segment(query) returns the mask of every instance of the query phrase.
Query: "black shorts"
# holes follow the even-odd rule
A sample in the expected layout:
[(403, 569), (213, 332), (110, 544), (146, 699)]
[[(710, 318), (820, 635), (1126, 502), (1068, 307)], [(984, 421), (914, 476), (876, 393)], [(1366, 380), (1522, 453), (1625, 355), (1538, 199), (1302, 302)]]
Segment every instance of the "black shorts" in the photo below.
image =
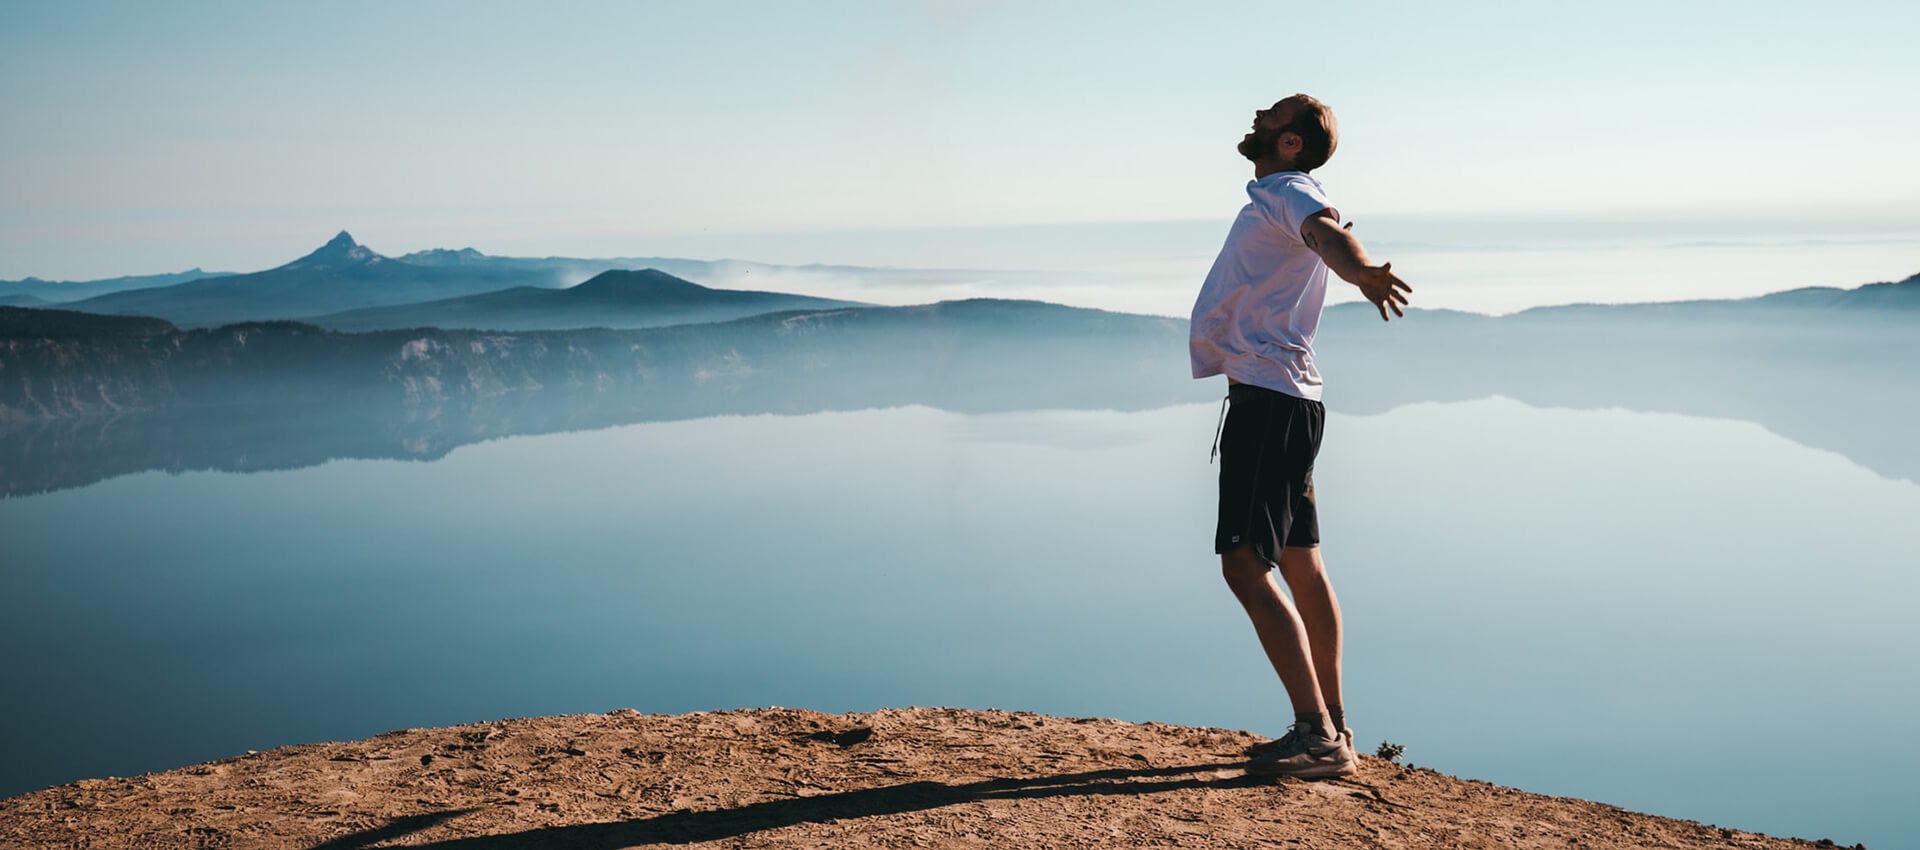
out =
[(1311, 473), (1324, 431), (1325, 411), (1321, 403), (1246, 384), (1232, 384), (1229, 389), (1229, 407), (1220, 435), (1219, 511), (1214, 552), (1223, 554), (1248, 544), (1268, 562), (1277, 562), (1280, 547), (1312, 547), (1320, 542)]

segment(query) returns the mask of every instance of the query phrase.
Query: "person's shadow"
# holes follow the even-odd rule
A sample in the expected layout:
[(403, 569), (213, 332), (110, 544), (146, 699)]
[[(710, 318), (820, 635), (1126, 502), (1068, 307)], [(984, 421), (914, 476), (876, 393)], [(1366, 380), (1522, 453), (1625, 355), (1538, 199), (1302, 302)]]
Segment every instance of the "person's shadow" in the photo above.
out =
[[(1024, 779), (997, 779), (954, 785), (929, 780), (814, 796), (761, 802), (730, 809), (676, 812), (620, 822), (548, 827), (516, 833), (457, 838), (416, 846), (436, 850), (504, 850), (524, 848), (566, 848), (570, 850), (611, 850), (643, 844), (682, 844), (716, 840), (793, 825), (924, 810), (990, 799), (1022, 799), (1080, 795), (1135, 795), (1189, 788), (1246, 786), (1263, 782), (1238, 774), (1225, 778), (1196, 776), (1180, 779), (1165, 778), (1242, 768), (1244, 760), (1160, 768), (1115, 769)], [(474, 810), (459, 809), (395, 819), (387, 825), (324, 842), (312, 850), (353, 850), (411, 833)]]

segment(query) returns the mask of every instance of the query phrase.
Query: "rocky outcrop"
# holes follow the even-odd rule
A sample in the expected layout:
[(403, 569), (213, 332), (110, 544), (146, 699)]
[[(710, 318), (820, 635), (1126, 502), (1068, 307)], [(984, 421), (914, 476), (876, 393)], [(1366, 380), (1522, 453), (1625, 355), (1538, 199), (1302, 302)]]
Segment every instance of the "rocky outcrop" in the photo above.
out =
[(24, 847), (115, 846), (263, 848), (400, 846), (464, 850), (684, 846), (847, 848), (1260, 847), (1696, 848), (1766, 850), (1834, 846), (1640, 814), (1598, 803), (1536, 795), (1365, 756), (1355, 777), (1314, 782), (1252, 779), (1240, 770), (1253, 734), (1227, 730), (999, 711), (911, 708), (843, 715), (780, 709), (649, 715), (628, 711), (398, 731), (359, 742), (294, 746), (136, 778), (88, 780), (0, 801), (0, 845)]

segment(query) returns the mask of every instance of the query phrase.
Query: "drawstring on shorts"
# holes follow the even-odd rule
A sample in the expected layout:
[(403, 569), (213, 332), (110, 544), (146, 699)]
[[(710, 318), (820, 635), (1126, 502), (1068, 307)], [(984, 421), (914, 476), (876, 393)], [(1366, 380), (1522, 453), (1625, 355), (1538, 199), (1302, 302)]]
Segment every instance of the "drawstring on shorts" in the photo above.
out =
[(1229, 395), (1223, 397), (1219, 418), (1216, 427), (1216, 431), (1209, 459), (1210, 465), (1219, 453), (1219, 444), (1223, 432), (1224, 420), (1228, 406)]

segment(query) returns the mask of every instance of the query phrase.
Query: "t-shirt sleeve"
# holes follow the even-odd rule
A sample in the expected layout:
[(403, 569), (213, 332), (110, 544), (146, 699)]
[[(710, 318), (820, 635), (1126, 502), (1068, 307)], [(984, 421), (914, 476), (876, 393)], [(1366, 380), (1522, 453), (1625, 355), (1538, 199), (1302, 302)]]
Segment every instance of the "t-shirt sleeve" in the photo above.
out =
[(1301, 241), (1300, 230), (1305, 221), (1317, 213), (1332, 206), (1321, 189), (1311, 181), (1303, 179), (1295, 179), (1282, 182), (1267, 193), (1260, 206), (1265, 215), (1293, 241)]

